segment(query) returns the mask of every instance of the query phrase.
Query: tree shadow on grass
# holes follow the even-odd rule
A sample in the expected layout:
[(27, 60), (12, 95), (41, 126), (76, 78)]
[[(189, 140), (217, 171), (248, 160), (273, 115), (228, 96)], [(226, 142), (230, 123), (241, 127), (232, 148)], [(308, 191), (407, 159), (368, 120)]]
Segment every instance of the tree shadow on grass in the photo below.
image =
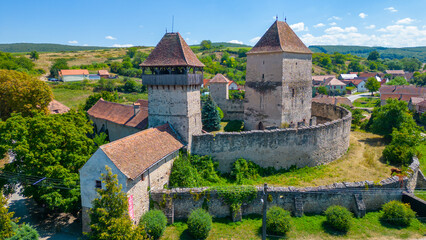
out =
[(382, 218), (379, 218), (379, 220), (382, 226), (386, 227), (387, 228), (395, 229), (399, 230), (404, 229), (408, 227), (408, 225), (397, 225), (389, 223)]
[(327, 223), (327, 221), (323, 221), (322, 223), (322, 227), (325, 232), (331, 235), (336, 236), (345, 236), (347, 233), (347, 231), (342, 231), (334, 229), (334, 228)]
[(370, 137), (372, 138), (367, 138), (359, 140), (359, 141), (364, 143), (372, 147), (376, 147), (385, 146), (386, 140), (384, 138), (380, 137)]
[(193, 238), (191, 234), (190, 234), (188, 229), (185, 229), (182, 233), (179, 238), (181, 240), (193, 240), (196, 238)]

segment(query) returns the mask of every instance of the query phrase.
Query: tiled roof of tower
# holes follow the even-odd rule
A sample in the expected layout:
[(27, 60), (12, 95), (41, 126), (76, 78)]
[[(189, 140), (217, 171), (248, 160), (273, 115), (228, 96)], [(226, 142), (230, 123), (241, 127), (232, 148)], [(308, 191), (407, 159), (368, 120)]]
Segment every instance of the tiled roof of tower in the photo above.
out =
[(197, 57), (186, 43), (179, 33), (166, 33), (148, 57), (140, 66), (145, 67), (176, 67), (178, 66), (183, 67), (187, 66), (196, 67), (204, 67), (204, 64), (199, 61)]
[(100, 99), (94, 106), (87, 111), (88, 115), (96, 118), (101, 119), (107, 120), (118, 124), (136, 128), (141, 129), (145, 129), (148, 124), (148, 100), (138, 100), (136, 103), (140, 104), (139, 111), (135, 116), (134, 111), (134, 107), (130, 105), (125, 105), (117, 103), (107, 101)]
[(129, 178), (133, 180), (158, 161), (183, 147), (183, 144), (177, 140), (177, 136), (168, 124), (165, 124), (158, 127), (150, 128), (104, 145), (100, 147), (102, 150), (121, 172)]
[(254, 47), (247, 54), (255, 53), (272, 52), (284, 52), (299, 53), (312, 54), (312, 53), (299, 38), (290, 27), (286, 22), (279, 21), (275, 21)]
[(230, 80), (226, 78), (226, 77), (219, 73), (217, 74), (211, 79), (209, 83), (211, 84), (212, 83), (229, 83), (230, 81)]

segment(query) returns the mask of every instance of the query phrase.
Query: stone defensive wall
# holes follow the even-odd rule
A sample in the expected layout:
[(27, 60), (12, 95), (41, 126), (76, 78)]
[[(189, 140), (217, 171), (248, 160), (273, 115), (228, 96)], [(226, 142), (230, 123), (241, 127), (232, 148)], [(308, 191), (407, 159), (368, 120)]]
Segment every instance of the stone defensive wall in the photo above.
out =
[(223, 120), (229, 121), (232, 120), (240, 120), (244, 119), (244, 100), (234, 99), (224, 99), (216, 102), (219, 107), (220, 107), (224, 114), (224, 116)]
[(268, 130), (257, 130), (241, 132), (227, 132), (214, 134), (208, 134), (194, 135), (192, 141), (191, 154), (202, 155), (211, 155), (215, 161), (219, 161), (219, 171), (224, 172), (230, 172), (232, 163), (239, 158), (243, 158), (254, 162), (264, 168), (269, 167), (273, 167), (277, 169), (288, 168), (294, 165), (298, 167), (315, 166), (328, 163), (337, 159), (343, 155), (347, 150), (349, 146), (349, 137), (351, 126), (351, 113), (347, 110), (341, 107), (328, 104), (316, 103), (312, 103), (312, 115), (320, 119), (328, 119), (326, 123), (310, 126), (300, 126), (297, 128), (292, 128)]
[[(276, 205), (290, 211), (296, 216), (300, 216), (305, 213), (310, 214), (322, 214), (330, 205), (338, 205), (343, 206), (354, 212), (356, 216), (362, 217), (366, 211), (376, 211), (380, 210), (383, 204), (393, 200), (402, 200), (404, 191), (413, 192), (416, 185), (419, 163), (418, 159), (415, 157), (407, 172), (407, 176), (401, 177), (396, 176), (390, 177), (379, 182), (366, 181), (354, 182), (342, 182), (324, 186), (299, 188), (291, 187), (268, 187), (267, 192), (267, 203), (269, 207)], [(192, 210), (199, 208), (208, 209), (209, 213), (214, 217), (226, 217), (231, 216), (230, 206), (226, 204), (218, 192), (212, 188), (176, 188), (169, 190), (164, 189), (156, 190), (151, 190), (151, 201), (155, 208), (161, 209), (172, 223), (175, 219), (186, 219)], [(255, 199), (249, 203), (243, 203), (241, 209), (241, 215), (258, 214), (262, 214), (262, 205), (261, 200), (263, 193), (263, 187), (257, 187), (257, 195)]]

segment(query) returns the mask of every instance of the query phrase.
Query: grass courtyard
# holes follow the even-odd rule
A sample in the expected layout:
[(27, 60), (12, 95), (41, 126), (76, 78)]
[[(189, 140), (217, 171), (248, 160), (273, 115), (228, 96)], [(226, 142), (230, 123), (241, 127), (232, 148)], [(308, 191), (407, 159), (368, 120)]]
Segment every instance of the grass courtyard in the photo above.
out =
[(372, 108), (379, 106), (380, 106), (380, 98), (364, 97), (360, 97), (362, 98), (357, 99), (353, 102), (353, 106), (355, 107)]

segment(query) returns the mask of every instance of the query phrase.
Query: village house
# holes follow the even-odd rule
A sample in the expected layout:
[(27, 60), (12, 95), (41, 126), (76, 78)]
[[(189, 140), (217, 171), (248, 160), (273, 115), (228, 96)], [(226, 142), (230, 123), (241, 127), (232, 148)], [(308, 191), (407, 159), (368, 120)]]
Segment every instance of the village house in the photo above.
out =
[(338, 96), (334, 97), (325, 95), (319, 95), (313, 98), (312, 97), (312, 102), (328, 104), (339, 105), (343, 105), (341, 104), (347, 105), (351, 107), (353, 106), (352, 102), (347, 98)]
[(109, 70), (98, 70), (98, 75), (102, 78), (108, 79), (110, 76), (109, 72), (107, 71)]
[(315, 85), (320, 85), (324, 83), (326, 79), (332, 78), (336, 78), (335, 77), (334, 75), (318, 75), (316, 76), (312, 76), (312, 85), (317, 86)]
[(69, 108), (63, 104), (55, 100), (53, 100), (49, 103), (48, 108), (48, 109), (51, 114), (62, 114), (67, 112), (70, 111), (70, 108)]
[(367, 90), (365, 86), (366, 82), (365, 79), (354, 78), (356, 79), (348, 80), (340, 80), (344, 83), (345, 83), (347, 87), (355, 87), (358, 93), (359, 92), (366, 92)]
[(100, 134), (98, 133), (105, 132), (109, 137), (109, 141), (114, 141), (138, 132), (147, 128), (148, 124), (148, 102), (145, 100), (139, 100), (133, 104), (133, 106), (106, 101), (101, 98), (94, 106), (87, 111), (89, 117), (93, 122), (95, 133)]
[(410, 85), (394, 86), (396, 85), (383, 85), (379, 90), (381, 97), (380, 95), (381, 101), (381, 105), (385, 105), (387, 99), (392, 98), (407, 102), (408, 103), (412, 97), (419, 97), (421, 98), (426, 97), (426, 88), (424, 87), (418, 87)]
[(338, 79), (343, 80), (350, 80), (358, 77), (358, 75), (356, 74), (340, 74)]
[(81, 81), (85, 79), (89, 79), (89, 74), (88, 70), (84, 69), (75, 69), (73, 70), (59, 70), (58, 74), (59, 76), (59, 80), (64, 82), (77, 81)]
[(408, 104), (408, 108), (413, 111), (417, 113), (423, 114), (426, 110), (426, 97), (411, 97), (409, 102)]

